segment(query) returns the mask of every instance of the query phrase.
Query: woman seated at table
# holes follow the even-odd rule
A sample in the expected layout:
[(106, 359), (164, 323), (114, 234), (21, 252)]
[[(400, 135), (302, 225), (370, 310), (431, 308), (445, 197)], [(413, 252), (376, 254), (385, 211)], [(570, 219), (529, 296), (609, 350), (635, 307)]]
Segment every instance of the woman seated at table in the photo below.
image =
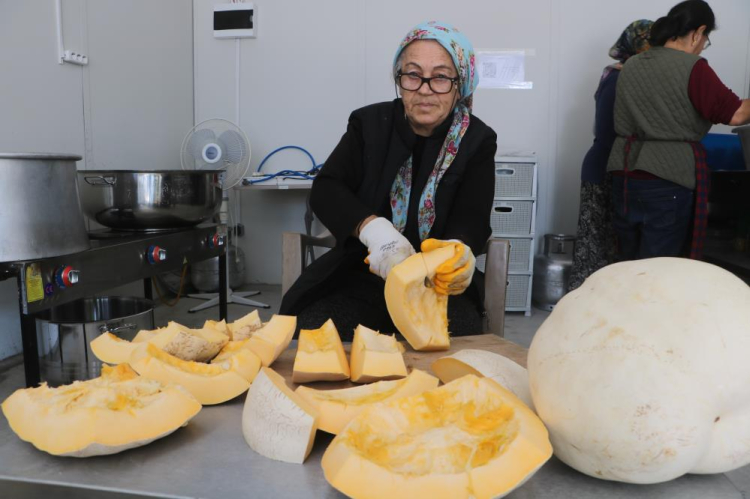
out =
[(393, 267), (427, 245), (451, 244), (448, 240), (461, 241), (456, 250), (462, 255), (453, 271), (436, 275), (435, 290), (449, 295), (449, 329), (454, 336), (481, 333), (482, 279), (474, 273), (474, 255), (482, 251), (491, 233), (489, 221), (494, 194), (494, 157), (496, 150), (496, 133), (472, 114), (472, 94), (478, 84), (474, 51), (468, 39), (450, 24), (431, 22), (418, 25), (402, 40), (393, 60), (393, 78), (401, 98), (360, 108), (351, 114), (347, 130), (313, 183), (310, 202), (315, 214), (336, 238), (336, 247), (309, 266), (283, 297), (280, 313), (298, 316), (298, 328), (318, 328), (331, 317), (344, 340), (350, 340), (358, 323), (385, 333), (395, 332), (384, 301), (384, 280)]

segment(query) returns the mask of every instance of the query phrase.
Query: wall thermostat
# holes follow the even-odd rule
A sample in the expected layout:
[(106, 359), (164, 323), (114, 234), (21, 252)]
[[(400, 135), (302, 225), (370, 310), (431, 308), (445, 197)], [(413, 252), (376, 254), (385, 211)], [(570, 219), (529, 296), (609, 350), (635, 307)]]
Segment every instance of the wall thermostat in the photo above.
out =
[(214, 5), (213, 22), (214, 37), (219, 38), (255, 38), (257, 33), (257, 14), (253, 3), (231, 3), (227, 4)]

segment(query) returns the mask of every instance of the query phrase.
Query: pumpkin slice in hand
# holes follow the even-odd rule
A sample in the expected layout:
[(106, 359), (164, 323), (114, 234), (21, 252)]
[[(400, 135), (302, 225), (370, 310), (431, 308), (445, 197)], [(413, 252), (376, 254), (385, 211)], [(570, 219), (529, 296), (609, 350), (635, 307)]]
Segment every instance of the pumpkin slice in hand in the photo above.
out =
[(147, 344), (145, 348), (135, 350), (129, 362), (136, 371), (143, 376), (166, 383), (175, 383), (184, 387), (203, 405), (218, 404), (233, 399), (246, 391), (261, 367), (260, 359), (247, 349), (241, 349), (221, 362), (209, 364), (182, 360), (163, 351), (152, 344)]
[(332, 486), (352, 498), (466, 498), (486, 499), (503, 497), (522, 484), (552, 456), (552, 449), (546, 429), (540, 419), (514, 395), (489, 379), (468, 375), (441, 387), (421, 394), (372, 406), (357, 417), (332, 440), (321, 461), (325, 477)]
[(356, 416), (373, 403), (410, 396), (438, 387), (439, 380), (423, 371), (414, 369), (407, 377), (399, 380), (385, 381), (343, 389), (327, 390), (319, 390), (300, 385), (295, 391), (320, 412), (320, 418), (318, 424), (319, 429), (336, 435)]
[(276, 460), (293, 463), (303, 463), (311, 451), (317, 427), (318, 412), (306, 401), (287, 386), (284, 379), (270, 368), (263, 367), (249, 389), (242, 415), (242, 430), (246, 441), (251, 448), (263, 456)]
[(352, 382), (367, 383), (383, 380), (403, 378), (407, 375), (407, 371), (403, 356), (403, 346), (395, 340), (395, 336), (384, 335), (359, 324), (354, 333), (350, 356), (351, 378)]
[(79, 381), (52, 389), (45, 384), (38, 387), (17, 390), (3, 402), (2, 408), (11, 428), (21, 439), (29, 442), (39, 449), (54, 455), (84, 457), (117, 453), (127, 449), (144, 445), (169, 434), (183, 426), (201, 410), (201, 404), (182, 387), (163, 384), (155, 380), (139, 377), (126, 363), (116, 367), (103, 366), (101, 377), (86, 381)]
[(338, 332), (332, 320), (328, 319), (319, 329), (311, 330), (302, 329), (299, 336), (298, 345), (293, 368), (292, 379), (294, 383), (303, 383), (315, 381), (331, 381), (344, 380), (350, 378), (350, 367)]
[(388, 311), (395, 326), (413, 348), (419, 351), (446, 350), (450, 347), (447, 314), (448, 296), (436, 292), (432, 284), (438, 267), (455, 255), (452, 245), (413, 255), (394, 267), (387, 276), (385, 287), (385, 299)]
[(520, 398), (529, 408), (534, 409), (529, 387), (528, 374), (526, 369), (510, 359), (496, 353), (483, 350), (471, 349), (464, 349), (450, 356), (442, 357), (433, 362), (431, 368), (444, 384), (468, 374), (487, 377), (497, 382)]

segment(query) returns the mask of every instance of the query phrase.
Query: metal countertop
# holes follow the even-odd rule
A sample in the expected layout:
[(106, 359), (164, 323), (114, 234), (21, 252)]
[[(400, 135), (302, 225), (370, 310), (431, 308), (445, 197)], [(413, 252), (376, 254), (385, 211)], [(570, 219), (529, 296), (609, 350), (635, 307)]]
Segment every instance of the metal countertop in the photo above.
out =
[[(78, 499), (130, 499), (139, 497), (262, 498), (337, 498), (344, 497), (326, 483), (319, 462), (332, 437), (319, 431), (312, 454), (303, 465), (281, 463), (261, 456), (249, 448), (243, 438), (240, 421), (245, 395), (225, 404), (206, 407), (185, 427), (171, 435), (146, 446), (113, 455), (82, 459), (54, 457), (36, 449), (13, 434), (4, 417), (0, 418), (0, 496), (8, 498), (68, 497)], [(507, 497), (511, 499), (605, 499), (742, 499), (750, 490), (750, 465), (728, 474), (710, 475), (689, 475), (667, 483), (645, 486), (602, 481), (580, 474), (554, 458), (525, 484)], [(22, 365), (0, 372), (0, 401), (16, 389), (24, 386)]]

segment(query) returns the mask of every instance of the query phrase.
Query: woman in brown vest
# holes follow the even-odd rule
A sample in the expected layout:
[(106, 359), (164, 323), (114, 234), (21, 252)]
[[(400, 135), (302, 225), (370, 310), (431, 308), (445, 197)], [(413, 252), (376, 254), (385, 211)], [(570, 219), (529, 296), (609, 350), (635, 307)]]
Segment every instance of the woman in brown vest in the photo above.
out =
[(612, 179), (606, 171), (608, 159), (616, 136), (614, 125), (614, 108), (617, 80), (624, 63), (630, 58), (650, 48), (648, 39), (653, 20), (640, 19), (629, 24), (609, 51), (609, 56), (618, 61), (605, 67), (595, 94), (596, 109), (594, 127), (594, 140), (582, 163), (581, 176), (579, 214), (575, 248), (568, 290), (571, 291), (577, 288), (592, 274), (601, 268), (614, 262), (616, 250), (614, 230), (612, 224)]
[(742, 100), (724, 85), (700, 54), (711, 45), (709, 36), (716, 27), (715, 15), (709, 5), (703, 0), (687, 0), (673, 7), (667, 16), (656, 20), (650, 34), (651, 50), (630, 58), (623, 68), (618, 81), (615, 108), (615, 128), (617, 135), (607, 166), (613, 174), (614, 225), (619, 245), (619, 259), (624, 260), (662, 256), (684, 256), (690, 241), (689, 256), (700, 259), (705, 230), (708, 174), (704, 151), (700, 141), (714, 124), (740, 125), (750, 122), (750, 101)]

